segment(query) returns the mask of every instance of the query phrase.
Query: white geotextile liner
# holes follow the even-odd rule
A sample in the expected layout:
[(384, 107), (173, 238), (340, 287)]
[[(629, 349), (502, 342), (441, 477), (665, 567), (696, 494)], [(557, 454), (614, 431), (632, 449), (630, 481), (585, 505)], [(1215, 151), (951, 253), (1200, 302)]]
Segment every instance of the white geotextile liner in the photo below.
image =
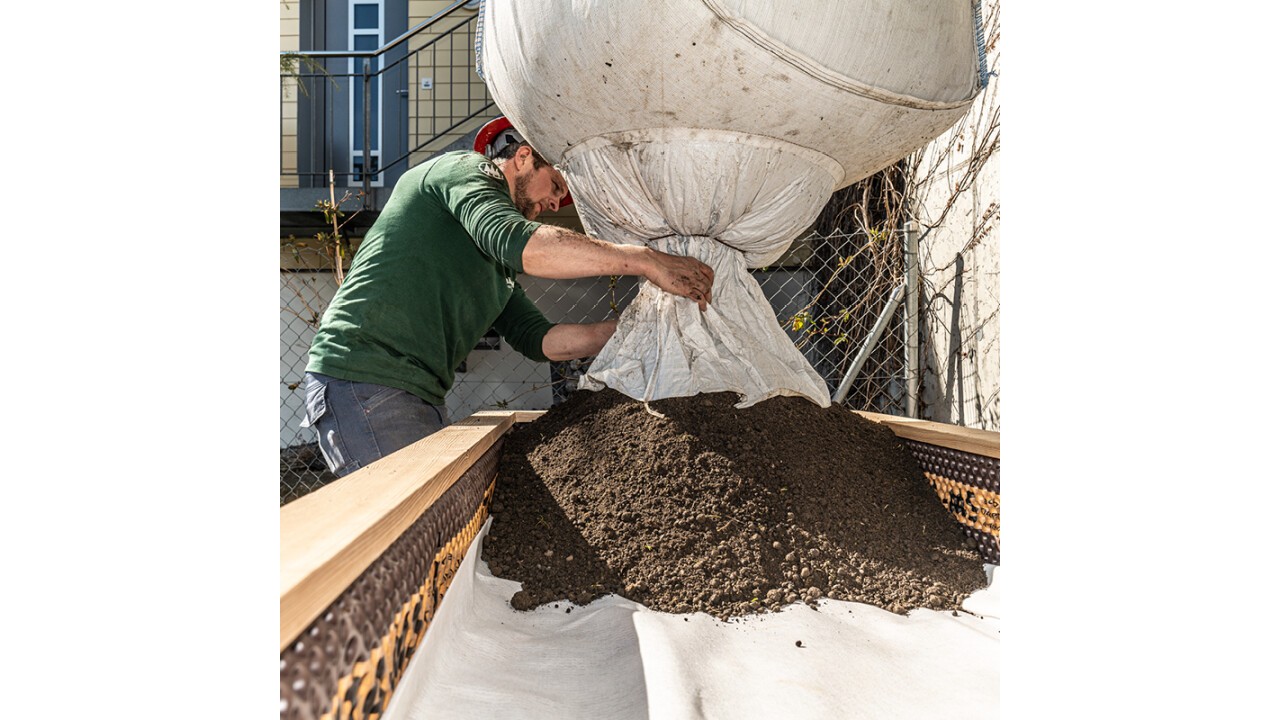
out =
[(743, 254), (708, 238), (674, 238), (654, 241), (654, 247), (669, 253), (696, 257), (711, 266), (715, 273), (714, 301), (704, 312), (692, 301), (665, 292), (645, 281), (634, 299), (621, 314), (617, 330), (579, 380), (580, 389), (599, 390), (607, 386), (638, 400), (693, 396), (700, 393), (731, 391), (742, 395), (738, 407), (747, 407), (775, 395), (805, 396), (823, 408), (831, 404), (826, 384), (785, 334), (758, 283), (747, 271)]
[(987, 566), (992, 586), (969, 597), (960, 615), (919, 609), (905, 617), (865, 604), (823, 600), (818, 612), (798, 603), (781, 612), (725, 623), (704, 614), (660, 614), (612, 594), (566, 613), (567, 602), (526, 612), (513, 611), (507, 600), (521, 587), (515, 582), (493, 577), (477, 555), (489, 525), (473, 543), (390, 702), (383, 718), (515, 718), (534, 720), (685, 718), (908, 718), (985, 719), (999, 716), (999, 568)]

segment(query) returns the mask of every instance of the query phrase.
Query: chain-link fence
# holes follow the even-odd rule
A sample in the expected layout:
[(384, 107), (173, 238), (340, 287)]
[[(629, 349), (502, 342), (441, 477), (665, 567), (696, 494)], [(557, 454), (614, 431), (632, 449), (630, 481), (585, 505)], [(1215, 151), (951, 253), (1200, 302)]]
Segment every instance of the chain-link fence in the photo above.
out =
[[(813, 233), (795, 242), (777, 266), (753, 271), (781, 326), (834, 392), (848, 385), (843, 404), (849, 408), (901, 415), (906, 414), (907, 400), (905, 337), (906, 303), (896, 303), (906, 273), (901, 233)], [(332, 253), (317, 246), (317, 240), (282, 240), (281, 273), (281, 504), (310, 492), (333, 479), (317, 449), (312, 431), (300, 428), (304, 399), (303, 378), (310, 340), (328, 301), (337, 289)], [(480, 409), (546, 409), (565, 398), (586, 366), (585, 362), (538, 363), (523, 357), (494, 335), (483, 338), (463, 363), (446, 401), (450, 418), (457, 421)], [(552, 322), (593, 322), (615, 317), (636, 295), (637, 279), (629, 277), (551, 281), (525, 276), (520, 280), (530, 297)], [(847, 371), (854, 360), (863, 360), (859, 370), (845, 383)], [(872, 343), (867, 341), (876, 329), (881, 330)]]

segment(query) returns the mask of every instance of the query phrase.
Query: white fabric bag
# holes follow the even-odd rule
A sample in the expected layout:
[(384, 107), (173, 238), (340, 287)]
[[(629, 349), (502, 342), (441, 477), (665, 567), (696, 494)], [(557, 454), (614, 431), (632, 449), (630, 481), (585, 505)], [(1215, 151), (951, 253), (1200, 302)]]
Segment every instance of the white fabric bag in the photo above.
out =
[(842, 170), (822, 154), (767, 138), (730, 132), (670, 128), (597, 137), (580, 145), (563, 161), (566, 174), (574, 178), (574, 192), (593, 199), (580, 205), (580, 216), (589, 234), (616, 243), (645, 244), (671, 254), (692, 256), (710, 265), (716, 276), (711, 306), (703, 313), (693, 301), (666, 293), (646, 282), (621, 316), (618, 330), (580, 380), (580, 387), (597, 390), (607, 386), (641, 400), (724, 391), (740, 393), (742, 408), (776, 395), (801, 395), (824, 407), (831, 403), (826, 384), (783, 332), (766, 297), (747, 269), (774, 263), (827, 200)]
[(663, 293), (645, 284), (620, 319), (618, 331), (579, 382), (584, 388), (612, 387), (639, 400), (721, 391), (739, 392), (742, 408), (774, 395), (801, 395), (824, 407), (830, 404), (829, 389), (788, 339), (748, 270), (774, 263), (817, 216), (832, 193), (883, 168), (931, 140), (961, 117), (981, 88), (971, 0), (903, 0), (887, 10), (882, 0), (755, 2), (744, 0), (658, 0), (636, 4), (605, 0), (486, 0), (479, 32), (478, 65), (498, 106), (542, 156), (562, 167), (587, 233), (612, 242), (643, 244), (700, 258), (716, 271), (712, 308), (701, 314), (692, 301)]

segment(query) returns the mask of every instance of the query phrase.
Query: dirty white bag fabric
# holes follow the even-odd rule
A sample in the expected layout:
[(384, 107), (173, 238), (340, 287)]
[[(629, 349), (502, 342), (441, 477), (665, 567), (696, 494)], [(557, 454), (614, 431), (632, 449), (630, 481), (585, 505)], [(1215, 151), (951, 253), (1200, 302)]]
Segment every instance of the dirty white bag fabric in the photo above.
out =
[[(478, 68), (499, 107), (541, 155), (562, 167), (587, 232), (611, 242), (690, 247), (690, 255), (714, 260), (713, 312), (703, 319), (689, 312), (694, 303), (643, 287), (615, 335), (579, 383), (586, 389), (610, 387), (639, 400), (721, 391), (737, 391), (742, 408), (776, 395), (801, 395), (824, 407), (830, 404), (830, 391), (793, 346), (745, 270), (774, 263), (816, 218), (833, 191), (867, 176), (931, 140), (961, 117), (980, 88), (971, 0), (910, 0), (887, 9), (882, 0), (795, 0), (781, 4), (723, 0), (664, 0), (627, 4), (612, 0), (485, 0), (478, 32)], [(741, 261), (729, 259), (713, 245), (719, 242), (744, 254)]]
[(791, 0), (769, 4), (750, 0), (650, 0), (642, 3), (610, 0), (485, 0), (478, 36), (477, 65), (498, 107), (546, 159), (558, 165), (577, 145), (604, 134), (670, 128), (727, 130), (781, 140), (830, 156), (842, 169), (837, 189), (868, 176), (935, 138), (962, 117), (981, 88), (973, 0)]
[(578, 179), (575, 189), (584, 226), (591, 235), (616, 243), (643, 244), (668, 253), (696, 257), (711, 266), (716, 276), (711, 306), (704, 313), (693, 303), (642, 281), (638, 295), (620, 317), (618, 330), (580, 380), (580, 388), (598, 390), (608, 386), (641, 401), (732, 390), (741, 396), (740, 408), (777, 395), (803, 395), (824, 408), (831, 403), (827, 385), (784, 333), (768, 301), (747, 269), (774, 263), (825, 204), (841, 171), (828, 157), (784, 142), (740, 133), (675, 128), (597, 137), (576, 147), (564, 167)]
[(822, 601), (818, 612), (799, 604), (769, 615), (725, 623), (704, 614), (660, 614), (612, 594), (566, 613), (567, 603), (520, 613), (507, 603), (520, 584), (493, 577), (477, 555), (488, 526), (472, 546), (388, 706), (387, 720), (508, 718), (525, 720), (763, 718), (988, 719), (999, 716), (999, 568), (988, 566), (991, 586), (968, 599), (960, 615), (918, 609), (903, 617), (866, 604)]
[(573, 193), (581, 220), (590, 234), (615, 243), (638, 244), (669, 236), (706, 236), (743, 252), (746, 267), (757, 268), (772, 265), (811, 224), (843, 177), (843, 169), (828, 156), (780, 139), (735, 131), (680, 128), (652, 128), (600, 135), (580, 143), (567, 153), (560, 167), (573, 184)]
[(757, 281), (747, 271), (744, 254), (709, 238), (672, 237), (653, 241), (652, 246), (667, 253), (696, 257), (711, 266), (716, 275), (715, 300), (704, 312), (693, 302), (665, 292), (647, 282), (642, 283), (636, 297), (621, 314), (616, 332), (579, 380), (579, 388), (594, 390), (610, 387), (639, 400), (692, 396), (701, 393), (729, 391), (742, 395), (737, 407), (743, 408), (778, 395), (804, 396), (823, 407), (830, 406), (830, 396), (825, 383), (782, 330)]

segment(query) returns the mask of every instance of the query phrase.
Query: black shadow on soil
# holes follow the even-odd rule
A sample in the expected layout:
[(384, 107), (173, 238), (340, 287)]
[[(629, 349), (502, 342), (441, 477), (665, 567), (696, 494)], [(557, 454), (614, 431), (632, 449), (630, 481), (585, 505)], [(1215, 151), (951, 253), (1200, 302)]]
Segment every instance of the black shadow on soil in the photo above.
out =
[[(521, 581), (522, 587), (510, 600), (512, 607), (523, 612), (548, 604), (567, 614), (578, 611), (595, 599), (608, 594), (622, 595), (622, 580), (608, 565), (569, 517), (543, 483), (522, 484), (520, 518), (513, 517), (515, 511), (496, 501), (490, 510), (493, 521), (481, 549), (481, 556), (494, 576)], [(631, 655), (639, 669), (635, 683), (643, 706), (631, 708), (637, 718), (648, 718), (647, 689), (643, 657), (633, 621), (625, 625), (630, 632), (615, 659)], [(490, 548), (499, 544), (523, 546), (520, 552), (502, 554), (493, 552)], [(522, 472), (534, 473), (525, 457), (517, 456), (516, 462)], [(507, 532), (518, 534), (519, 539), (506, 537)], [(583, 577), (591, 578), (585, 589)], [(546, 557), (546, 550), (552, 550), (552, 557)], [(504, 481), (498, 476), (499, 490)]]

